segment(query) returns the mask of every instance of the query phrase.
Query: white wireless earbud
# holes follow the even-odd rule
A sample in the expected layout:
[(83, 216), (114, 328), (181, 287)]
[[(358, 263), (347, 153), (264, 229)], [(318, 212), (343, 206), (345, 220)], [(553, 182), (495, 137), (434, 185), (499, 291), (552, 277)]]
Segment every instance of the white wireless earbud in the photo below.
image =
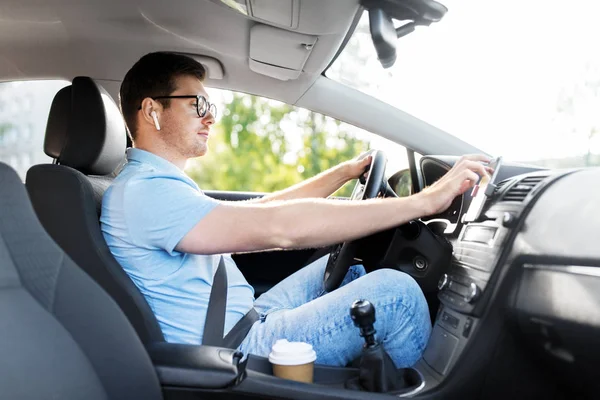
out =
[(159, 132), (161, 128), (158, 121), (157, 115), (155, 111), (152, 111), (151, 114), (152, 117), (156, 128)]

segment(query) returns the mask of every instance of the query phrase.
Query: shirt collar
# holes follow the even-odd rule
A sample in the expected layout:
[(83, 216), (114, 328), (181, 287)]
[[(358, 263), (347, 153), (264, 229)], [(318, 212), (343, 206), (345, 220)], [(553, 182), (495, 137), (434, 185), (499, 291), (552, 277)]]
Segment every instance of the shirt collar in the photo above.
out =
[(198, 190), (201, 191), (196, 182), (192, 179), (183, 171), (179, 169), (176, 165), (165, 159), (153, 153), (143, 150), (135, 148), (128, 148), (126, 152), (128, 162), (133, 161), (152, 166), (156, 170), (165, 173), (171, 174), (179, 177)]
[(176, 165), (165, 159), (157, 155), (147, 151), (141, 149), (133, 148), (128, 148), (126, 152), (128, 161), (136, 161), (144, 164), (148, 164), (160, 171), (167, 171), (174, 172), (185, 175)]

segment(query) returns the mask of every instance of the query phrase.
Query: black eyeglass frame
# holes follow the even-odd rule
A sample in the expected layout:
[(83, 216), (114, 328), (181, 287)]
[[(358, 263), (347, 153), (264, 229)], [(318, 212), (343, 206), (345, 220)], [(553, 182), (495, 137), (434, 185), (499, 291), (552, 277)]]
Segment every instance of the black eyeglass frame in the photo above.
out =
[[(185, 99), (190, 98), (188, 99), (196, 98), (196, 109), (198, 117), (203, 119), (209, 111), (215, 120), (217, 116), (217, 109), (215, 104), (208, 102), (206, 98), (202, 95), (177, 95), (175, 96), (162, 96), (150, 97), (154, 100), (163, 99), (173, 99), (171, 98)], [(204, 110), (201, 112), (201, 105)], [(142, 109), (141, 105), (138, 109)]]

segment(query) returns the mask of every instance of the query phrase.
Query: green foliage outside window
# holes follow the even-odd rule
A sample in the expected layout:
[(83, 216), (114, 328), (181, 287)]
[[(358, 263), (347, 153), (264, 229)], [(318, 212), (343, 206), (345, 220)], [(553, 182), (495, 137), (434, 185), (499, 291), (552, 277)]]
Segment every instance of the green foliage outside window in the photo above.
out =
[[(234, 93), (232, 101), (226, 105), (219, 123), (213, 128), (209, 143), (209, 153), (190, 162), (186, 171), (191, 178), (195, 180), (202, 189), (209, 190), (273, 192), (290, 186), (362, 153), (368, 149), (368, 143), (355, 137), (345, 130), (345, 125), (325, 116), (263, 98)], [(353, 186), (351, 181), (337, 192), (336, 196), (350, 196)], [(293, 129), (283, 129), (282, 125), (289, 127), (293, 125)]]
[(11, 124), (6, 123), (2, 123), (1, 125), (0, 123), (0, 137), (1, 137), (8, 131), (13, 127)]

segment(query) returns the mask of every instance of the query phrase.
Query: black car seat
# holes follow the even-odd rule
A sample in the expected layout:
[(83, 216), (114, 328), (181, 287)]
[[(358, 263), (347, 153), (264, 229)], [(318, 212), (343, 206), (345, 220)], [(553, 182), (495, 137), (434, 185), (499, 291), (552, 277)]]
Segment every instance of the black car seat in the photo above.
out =
[(89, 77), (75, 77), (70, 85), (60, 90), (54, 98), (49, 115), (44, 145), (45, 154), (55, 159), (55, 164), (35, 165), (27, 173), (26, 184), (33, 206), (43, 226), (60, 247), (117, 302), (145, 344), (164, 341), (159, 325), (150, 307), (141, 293), (112, 255), (101, 233), (99, 222), (102, 196), (114, 178), (125, 157), (126, 145), (126, 130), (124, 121), (117, 106), (109, 94)]
[(0, 163), (0, 352), (0, 386), (3, 399), (144, 399), (149, 400), (162, 398), (160, 385), (151, 361), (136, 333), (115, 302), (63, 252), (43, 229), (33, 210), (24, 186), (15, 171), (5, 164)]

